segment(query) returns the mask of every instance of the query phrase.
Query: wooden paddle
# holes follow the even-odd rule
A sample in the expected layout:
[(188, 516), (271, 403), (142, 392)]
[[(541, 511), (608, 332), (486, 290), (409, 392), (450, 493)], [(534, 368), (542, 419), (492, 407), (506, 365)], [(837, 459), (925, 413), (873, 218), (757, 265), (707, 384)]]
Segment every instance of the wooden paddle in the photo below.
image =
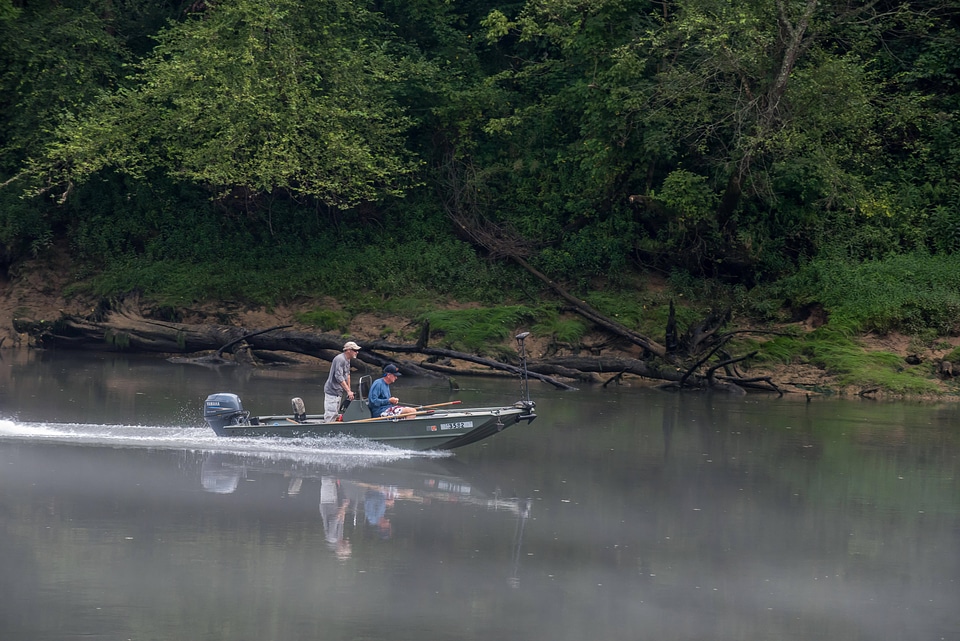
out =
[(463, 402), (460, 400), (456, 400), (454, 401), (434, 404), (426, 405), (420, 405), (400, 404), (409, 407), (415, 407), (420, 409), (434, 408), (449, 405), (453, 405), (460, 404)]
[(344, 422), (347, 424), (362, 423), (381, 420), (385, 420), (407, 418), (413, 416), (418, 416), (431, 414), (435, 413), (435, 410), (430, 410), (418, 411), (401, 417), (400, 415), (394, 416), (381, 416)]

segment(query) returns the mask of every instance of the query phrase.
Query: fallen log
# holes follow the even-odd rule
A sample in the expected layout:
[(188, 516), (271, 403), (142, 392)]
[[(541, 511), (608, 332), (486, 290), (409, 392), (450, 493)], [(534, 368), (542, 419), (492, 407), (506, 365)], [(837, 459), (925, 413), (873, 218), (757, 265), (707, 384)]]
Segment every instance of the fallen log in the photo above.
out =
[[(130, 304), (119, 307), (105, 307), (95, 316), (87, 318), (65, 315), (53, 322), (15, 322), (16, 331), (30, 333), (39, 347), (155, 353), (165, 354), (173, 360), (209, 366), (246, 364), (259, 365), (266, 361), (292, 361), (282, 353), (298, 354), (329, 361), (342, 351), (343, 335), (296, 331), (286, 325), (252, 330), (237, 326), (196, 325), (144, 318)], [(700, 369), (730, 339), (728, 335), (719, 338), (714, 346), (692, 366), (681, 367), (655, 358), (647, 360), (600, 356), (572, 356), (545, 358), (527, 362), (528, 375), (560, 389), (576, 389), (556, 377), (589, 383), (618, 382), (627, 374), (671, 383), (675, 387), (726, 389), (739, 393), (738, 386), (783, 393), (770, 379), (749, 379), (742, 376), (719, 376), (717, 371), (751, 356), (724, 359), (702, 373)], [(417, 344), (401, 344), (380, 340), (362, 341), (362, 350), (353, 364), (360, 373), (375, 372), (388, 363), (395, 363), (407, 375), (448, 377), (455, 375), (501, 372), (518, 378), (524, 372), (515, 364), (439, 347), (430, 347), (422, 331)], [(419, 355), (430, 357), (423, 362), (397, 358), (402, 355)], [(453, 366), (450, 361), (479, 365), (480, 369)], [(432, 361), (446, 359), (448, 363), (440, 366)]]
[[(459, 368), (452, 365), (442, 365), (430, 363), (422, 363), (420, 366), (426, 369), (443, 374), (450, 377), (463, 375), (476, 376), (517, 378), (514, 374), (501, 368), (482, 370), (463, 368)], [(577, 389), (547, 375), (541, 371), (532, 371), (528, 366), (528, 377), (546, 382), (559, 389), (570, 391)], [(567, 378), (589, 382), (595, 382), (589, 374), (577, 373), (577, 376), (561, 374)]]
[[(533, 371), (540, 371), (541, 367), (560, 366), (584, 372), (593, 372), (599, 374), (620, 374), (625, 373), (652, 379), (678, 382), (684, 373), (675, 367), (660, 367), (649, 362), (636, 359), (615, 357), (589, 357), (569, 356), (567, 357), (558, 357), (536, 361), (528, 364), (528, 368)], [(702, 377), (692, 374), (692, 380), (696, 382), (702, 382)]]
[(520, 256), (512, 253), (510, 258), (549, 287), (559, 296), (571, 304), (580, 315), (594, 324), (613, 334), (617, 335), (661, 358), (668, 358), (666, 347), (653, 340), (626, 327), (596, 310), (585, 301), (573, 296), (557, 283), (536, 269)]
[(215, 353), (216, 356), (222, 356), (222, 353), (229, 348), (251, 337), (259, 335), (276, 330), (289, 328), (292, 325), (283, 325), (281, 326), (276, 326), (262, 330), (260, 330), (246, 334), (241, 337), (222, 346)]
[[(125, 351), (182, 355), (213, 351), (212, 355), (197, 357), (196, 362), (203, 365), (220, 364), (229, 345), (243, 360), (252, 359), (256, 351), (280, 351), (297, 353), (329, 361), (342, 350), (343, 336), (290, 330), (286, 326), (250, 331), (241, 327), (214, 325), (194, 325), (147, 319), (126, 308), (108, 311), (99, 321), (64, 315), (55, 322), (22, 322), (16, 331), (31, 333), (41, 347), (104, 351)], [(354, 364), (362, 371), (371, 366), (378, 368), (395, 361), (406, 375), (433, 376), (437, 375), (419, 364), (407, 360), (399, 362), (381, 352), (396, 354), (419, 354), (445, 357), (473, 363), (521, 376), (523, 371), (515, 365), (453, 350), (392, 343), (385, 341), (366, 341)], [(535, 371), (531, 376), (561, 389), (572, 390), (572, 386)]]
[(605, 388), (611, 384), (620, 385), (622, 380), (623, 374), (626, 372), (621, 371), (614, 376), (605, 381), (601, 386)]

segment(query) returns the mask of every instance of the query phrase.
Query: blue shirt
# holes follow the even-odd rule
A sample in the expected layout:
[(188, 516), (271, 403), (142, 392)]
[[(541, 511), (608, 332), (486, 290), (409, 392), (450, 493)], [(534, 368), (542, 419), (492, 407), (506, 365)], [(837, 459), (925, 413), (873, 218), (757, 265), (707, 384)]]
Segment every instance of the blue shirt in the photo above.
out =
[(368, 403), (372, 417), (379, 417), (385, 409), (391, 405), (389, 400), (392, 396), (390, 387), (382, 377), (373, 382), (368, 393)]

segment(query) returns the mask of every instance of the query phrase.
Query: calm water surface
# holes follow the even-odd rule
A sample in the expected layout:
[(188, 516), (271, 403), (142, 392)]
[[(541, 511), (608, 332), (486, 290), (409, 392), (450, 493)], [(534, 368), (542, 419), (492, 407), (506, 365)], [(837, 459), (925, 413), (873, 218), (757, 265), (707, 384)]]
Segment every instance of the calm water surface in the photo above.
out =
[[(201, 403), (210, 392), (235, 391), (254, 414), (286, 411), (291, 396), (303, 396), (309, 412), (321, 408), (325, 369), (213, 369), (142, 358), (3, 352), (0, 372), (0, 638), (35, 641), (102, 640), (598, 640), (952, 640), (960, 638), (960, 419), (956, 402), (929, 404), (668, 393), (632, 387), (561, 392), (530, 382), (540, 418), (450, 455), (404, 452), (357, 441), (220, 440), (202, 425)], [(455, 393), (444, 383), (403, 378), (393, 390), (406, 403), (498, 404), (519, 398), (517, 380), (464, 379)]]

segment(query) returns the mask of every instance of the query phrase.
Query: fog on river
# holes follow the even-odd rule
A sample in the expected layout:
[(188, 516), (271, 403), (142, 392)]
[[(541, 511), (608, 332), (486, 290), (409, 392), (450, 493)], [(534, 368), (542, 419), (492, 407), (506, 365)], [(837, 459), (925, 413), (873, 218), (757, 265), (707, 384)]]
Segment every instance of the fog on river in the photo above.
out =
[[(325, 366), (252, 369), (175, 364), (156, 358), (19, 351), (2, 352), (0, 383), (0, 638), (32, 641), (101, 640), (570, 640), (732, 641), (956, 639), (960, 625), (960, 416), (956, 402), (924, 403), (663, 392), (641, 386), (589, 387), (567, 393), (530, 381), (539, 418), (452, 453), (414, 453), (352, 439), (219, 439), (203, 423), (200, 406), (211, 392), (237, 392), (252, 413), (290, 412), (290, 397), (301, 396), (310, 412), (321, 412)], [(428, 404), (462, 399), (464, 405), (506, 405), (520, 398), (520, 381), (502, 378), (459, 379), (456, 391), (445, 381), (403, 377), (392, 389), (402, 402)]]

